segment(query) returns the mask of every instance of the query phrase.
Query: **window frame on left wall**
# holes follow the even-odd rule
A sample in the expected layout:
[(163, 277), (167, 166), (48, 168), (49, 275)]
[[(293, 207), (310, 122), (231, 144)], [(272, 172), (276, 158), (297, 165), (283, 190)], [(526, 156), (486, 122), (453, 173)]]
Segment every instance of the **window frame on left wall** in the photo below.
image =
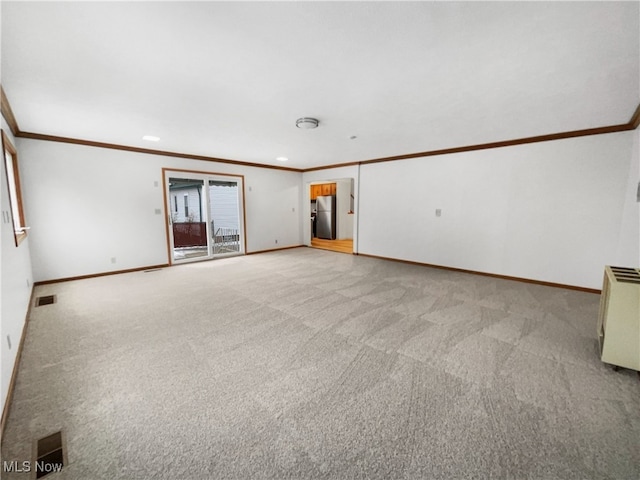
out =
[[(9, 200), (10, 208), (8, 214), (11, 216), (10, 221), (12, 225), (16, 248), (27, 236), (28, 227), (26, 226), (20, 181), (18, 158), (17, 150), (13, 145), (3, 129), (1, 132), (4, 163), (9, 196)], [(7, 221), (4, 218), (5, 213), (3, 210), (3, 221)]]

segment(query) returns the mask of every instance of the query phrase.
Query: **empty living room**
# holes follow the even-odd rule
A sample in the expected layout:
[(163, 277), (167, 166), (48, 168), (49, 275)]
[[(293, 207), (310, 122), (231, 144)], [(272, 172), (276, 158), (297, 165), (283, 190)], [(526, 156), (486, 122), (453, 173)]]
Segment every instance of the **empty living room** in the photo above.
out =
[(0, 479), (88, 480), (332, 479), (639, 479), (640, 464), (640, 2), (233, 1), (161, 2), (7, 1), (0, 2), (2, 131), (0, 299), (1, 447)]

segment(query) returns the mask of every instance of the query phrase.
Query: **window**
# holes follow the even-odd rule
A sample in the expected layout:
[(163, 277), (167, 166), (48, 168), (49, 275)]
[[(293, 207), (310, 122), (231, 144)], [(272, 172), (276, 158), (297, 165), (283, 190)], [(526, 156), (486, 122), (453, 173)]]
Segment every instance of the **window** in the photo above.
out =
[[(14, 236), (16, 247), (27, 235), (27, 229), (25, 221), (20, 184), (17, 152), (4, 131), (2, 131), (2, 142), (4, 157), (10, 204), (10, 214), (11, 214), (14, 232)], [(5, 214), (3, 211), (3, 221)]]

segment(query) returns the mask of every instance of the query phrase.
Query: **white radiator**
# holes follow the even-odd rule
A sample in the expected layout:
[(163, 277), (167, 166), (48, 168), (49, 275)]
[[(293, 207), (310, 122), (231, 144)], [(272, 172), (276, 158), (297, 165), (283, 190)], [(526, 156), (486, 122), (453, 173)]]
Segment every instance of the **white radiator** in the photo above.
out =
[(597, 329), (602, 362), (616, 366), (628, 368), (640, 371), (640, 270), (634, 268), (606, 266), (600, 302), (600, 309)]

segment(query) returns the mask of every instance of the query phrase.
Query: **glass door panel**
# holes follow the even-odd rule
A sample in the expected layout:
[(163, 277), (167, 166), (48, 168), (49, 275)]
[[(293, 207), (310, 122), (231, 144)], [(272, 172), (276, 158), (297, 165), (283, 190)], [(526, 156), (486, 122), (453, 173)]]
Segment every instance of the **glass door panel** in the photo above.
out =
[(174, 262), (201, 257), (209, 257), (209, 248), (206, 217), (204, 180), (174, 177), (168, 178), (169, 186), (169, 196), (168, 200), (170, 212), (170, 242)]
[(239, 192), (238, 181), (216, 180), (213, 179), (208, 181), (209, 187), (209, 207), (210, 221), (213, 255), (237, 254), (242, 251), (241, 244)]

